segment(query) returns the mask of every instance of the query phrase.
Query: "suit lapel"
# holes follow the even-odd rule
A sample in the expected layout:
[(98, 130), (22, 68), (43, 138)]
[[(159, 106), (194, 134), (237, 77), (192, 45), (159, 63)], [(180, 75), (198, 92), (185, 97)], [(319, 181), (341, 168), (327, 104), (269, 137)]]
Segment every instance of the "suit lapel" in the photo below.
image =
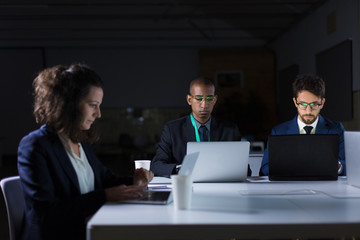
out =
[(195, 132), (195, 130), (191, 122), (190, 117), (189, 115), (188, 115), (185, 120), (185, 122), (183, 126), (184, 140), (185, 143), (189, 142), (193, 142), (196, 141)]
[(211, 117), (210, 132), (210, 140), (213, 141), (219, 141), (220, 139), (220, 135), (221, 129), (219, 129), (218, 122), (216, 119), (217, 118)]
[[(187, 142), (192, 142), (196, 141), (195, 132), (195, 130), (191, 122), (190, 116), (187, 116), (185, 122), (185, 124), (183, 125), (184, 139), (185, 137), (184, 141)], [(221, 130), (218, 129), (218, 123), (216, 119), (217, 118), (211, 117), (210, 134), (210, 140), (213, 141), (218, 141), (220, 138), (220, 134)]]
[[(317, 125), (315, 134), (328, 134), (329, 130), (329, 129), (328, 125), (323, 117), (319, 114), (319, 120)], [(299, 134), (299, 128), (297, 122), (298, 115), (296, 115), (296, 117), (292, 120), (289, 123), (288, 127), (286, 131), (287, 134)]]
[(64, 171), (67, 176), (78, 190), (79, 190), (80, 193), (80, 188), (77, 176), (75, 171), (67, 154), (65, 149), (62, 144), (59, 138), (56, 134), (52, 133), (53, 135), (53, 148), (58, 161), (62, 167)]
[(318, 134), (328, 134), (329, 132), (329, 127), (324, 118), (319, 114), (319, 120), (316, 127), (315, 133)]
[(297, 114), (294, 118), (290, 121), (288, 126), (286, 132), (287, 135), (298, 134), (299, 134), (299, 127), (297, 122), (298, 116)]

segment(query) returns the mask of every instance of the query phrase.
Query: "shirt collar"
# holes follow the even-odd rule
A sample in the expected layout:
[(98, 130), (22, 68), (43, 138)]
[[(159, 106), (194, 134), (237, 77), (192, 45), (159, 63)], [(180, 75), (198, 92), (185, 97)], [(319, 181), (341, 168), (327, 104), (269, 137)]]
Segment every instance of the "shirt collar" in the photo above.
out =
[[(81, 161), (83, 161), (81, 157), (79, 158), (74, 152), (71, 147), (69, 143), (69, 138), (63, 133), (58, 133), (58, 135), (66, 151), (75, 159)], [(80, 143), (78, 143), (81, 154), (83, 152), (82, 147)], [(83, 156), (83, 154), (80, 155)]]
[(314, 128), (311, 131), (311, 133), (315, 133), (316, 127), (319, 120), (319, 115), (317, 118), (312, 124), (308, 125), (307, 125), (300, 120), (298, 116), (297, 119), (297, 121), (299, 129), (299, 133), (305, 133), (305, 130), (303, 128), (306, 126), (311, 126)]
[(210, 119), (204, 124), (199, 123), (195, 118), (194, 118), (197, 129), (199, 129), (201, 125), (205, 125), (208, 131), (210, 130), (211, 122), (211, 116)]

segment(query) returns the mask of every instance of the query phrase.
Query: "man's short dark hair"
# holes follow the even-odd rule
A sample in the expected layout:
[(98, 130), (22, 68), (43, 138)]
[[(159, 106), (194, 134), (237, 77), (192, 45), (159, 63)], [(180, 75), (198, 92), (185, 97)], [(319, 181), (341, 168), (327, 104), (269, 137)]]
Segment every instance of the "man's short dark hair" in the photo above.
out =
[(192, 86), (196, 84), (200, 85), (209, 86), (213, 86), (215, 89), (215, 85), (212, 80), (209, 79), (204, 77), (200, 77), (196, 78), (190, 82), (189, 91), (190, 94)]
[(302, 75), (298, 75), (295, 79), (292, 85), (293, 89), (293, 95), (296, 99), (297, 97), (299, 92), (304, 90), (308, 91), (322, 99), (325, 97), (325, 83), (322, 78), (316, 75), (312, 74), (304, 74)]

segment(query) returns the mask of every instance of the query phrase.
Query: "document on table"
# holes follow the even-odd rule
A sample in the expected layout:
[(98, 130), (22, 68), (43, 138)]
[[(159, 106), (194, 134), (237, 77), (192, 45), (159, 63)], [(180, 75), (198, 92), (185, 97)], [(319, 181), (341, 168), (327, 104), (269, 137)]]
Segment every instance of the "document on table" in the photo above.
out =
[(158, 176), (154, 177), (150, 183), (148, 184), (171, 184), (171, 180), (170, 178), (162, 177), (156, 177)]

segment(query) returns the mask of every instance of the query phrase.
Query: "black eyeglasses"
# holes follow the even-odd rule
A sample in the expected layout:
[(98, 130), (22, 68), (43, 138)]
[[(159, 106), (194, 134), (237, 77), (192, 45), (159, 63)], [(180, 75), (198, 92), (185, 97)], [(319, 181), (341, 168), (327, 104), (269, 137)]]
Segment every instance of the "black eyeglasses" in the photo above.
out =
[(322, 104), (323, 103), (312, 102), (314, 103), (298, 102), (296, 103), (301, 110), (306, 110), (309, 105), (311, 109), (312, 110), (318, 110), (319, 108)]

